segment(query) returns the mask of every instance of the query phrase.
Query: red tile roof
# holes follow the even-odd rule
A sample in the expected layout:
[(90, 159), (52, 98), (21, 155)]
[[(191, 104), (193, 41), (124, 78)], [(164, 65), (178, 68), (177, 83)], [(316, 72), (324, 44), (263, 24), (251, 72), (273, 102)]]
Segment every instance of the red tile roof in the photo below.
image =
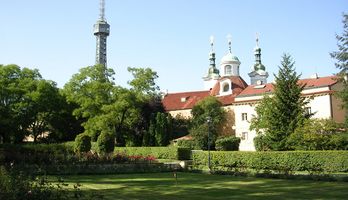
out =
[[(299, 83), (302, 84), (306, 84), (305, 89), (308, 89), (318, 87), (330, 86), (336, 83), (337, 82), (336, 77), (337, 76), (326, 76), (328, 77), (323, 77), (308, 79), (303, 79), (299, 80)], [(239, 97), (246, 96), (250, 96), (259, 95), (271, 92), (273, 92), (273, 84), (271, 83), (270, 83), (263, 85), (266, 87), (260, 88), (254, 88), (258, 86), (254, 85), (250, 85), (237, 96)]]
[[(248, 84), (239, 76), (229, 76), (227, 77), (223, 77), (218, 80), (220, 81), (224, 81), (222, 80), (230, 79), (230, 80), (232, 84), (232, 93), (235, 94), (234, 96), (241, 93), (244, 89), (248, 87)], [(220, 84), (219, 82), (215, 84), (215, 85), (211, 91), (211, 95), (215, 96), (219, 94), (220, 88)]]
[[(261, 88), (255, 88), (256, 85), (248, 85), (241, 77), (237, 76), (233, 76), (229, 77), (224, 77), (219, 80), (231, 79), (233, 91), (231, 95), (219, 96), (220, 86), (218, 82), (211, 91), (205, 90), (207, 91), (180, 92), (182, 93), (170, 93), (164, 96), (162, 102), (166, 111), (192, 109), (195, 104), (199, 101), (210, 95), (215, 96), (220, 100), (223, 105), (229, 105), (235, 102), (235, 98), (238, 97), (248, 96), (261, 95), (265, 93), (273, 92), (273, 84), (271, 83), (266, 84)], [(311, 88), (329, 86), (334, 85), (337, 81), (335, 76), (329, 76), (327, 77), (322, 77), (315, 79), (303, 79), (298, 82), (302, 84), (306, 84), (306, 88)], [(181, 101), (183, 97), (186, 101)]]
[[(165, 110), (169, 111), (174, 110), (179, 110), (190, 109), (200, 100), (210, 95), (210, 91), (206, 90), (208, 91), (196, 91), (190, 92), (174, 93), (170, 93), (164, 96), (162, 102), (164, 106)], [(182, 101), (182, 98), (185, 98), (185, 101)]]

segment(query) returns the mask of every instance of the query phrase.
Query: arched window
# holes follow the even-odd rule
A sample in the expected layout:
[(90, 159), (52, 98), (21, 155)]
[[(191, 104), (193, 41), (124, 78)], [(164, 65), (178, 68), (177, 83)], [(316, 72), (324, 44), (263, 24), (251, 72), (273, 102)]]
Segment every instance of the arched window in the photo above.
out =
[(232, 69), (231, 65), (226, 65), (225, 68), (225, 74), (227, 75), (231, 75), (232, 73)]
[(228, 92), (229, 90), (229, 84), (227, 83), (226, 82), (223, 86), (223, 92)]

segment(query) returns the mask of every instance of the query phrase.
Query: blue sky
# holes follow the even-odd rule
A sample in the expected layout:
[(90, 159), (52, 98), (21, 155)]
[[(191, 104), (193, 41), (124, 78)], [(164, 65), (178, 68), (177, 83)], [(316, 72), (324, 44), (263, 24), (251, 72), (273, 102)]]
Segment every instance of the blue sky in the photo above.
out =
[[(203, 78), (209, 66), (208, 54), (210, 50), (209, 37), (214, 34), (217, 64), (228, 49), (226, 34), (232, 34), (232, 52), (241, 60), (240, 75), (249, 83), (248, 73), (254, 61), (255, 33), (259, 32), (262, 51), (262, 61), (270, 75), (269, 81), (273, 81), (273, 74), (277, 72), (283, 52), (291, 54), (296, 62), (295, 66), (298, 73), (302, 73), (302, 79), (316, 72), (321, 76), (331, 75), (337, 72), (333, 60), (328, 54), (337, 49), (336, 33), (341, 34), (343, 29), (342, 20), (342, 13), (348, 11), (348, 1), (344, 0), (264, 0), (260, 1), (250, 0), (139, 0), (106, 0), (106, 18), (111, 27), (111, 32), (108, 38), (108, 66), (116, 71), (116, 83), (125, 87), (131, 76), (127, 71), (127, 67), (150, 67), (159, 74), (157, 82), (161, 89), (171, 92), (199, 90), (203, 89)], [(80, 68), (95, 64), (95, 38), (93, 34), (93, 25), (99, 16), (99, 0), (33, 0), (29, 1), (17, 0), (1, 1), (0, 26), (0, 64), (17, 64), (22, 67), (35, 68), (39, 69), (44, 78), (56, 81), (61, 88)]]

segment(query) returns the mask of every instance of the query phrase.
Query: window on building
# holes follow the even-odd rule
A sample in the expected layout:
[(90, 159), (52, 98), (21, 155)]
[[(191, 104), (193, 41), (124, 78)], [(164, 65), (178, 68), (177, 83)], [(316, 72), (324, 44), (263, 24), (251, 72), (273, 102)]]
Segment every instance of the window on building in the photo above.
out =
[(228, 92), (229, 90), (229, 83), (228, 85), (227, 83), (223, 85), (223, 92)]
[(247, 113), (242, 113), (242, 121), (247, 121), (248, 120), (247, 115)]
[(247, 140), (248, 138), (248, 132), (242, 132), (241, 139), (242, 140)]
[(225, 74), (228, 75), (232, 74), (232, 67), (229, 65), (228, 64), (225, 68)]
[(304, 110), (305, 114), (308, 115), (312, 114), (311, 109), (311, 107), (305, 107)]

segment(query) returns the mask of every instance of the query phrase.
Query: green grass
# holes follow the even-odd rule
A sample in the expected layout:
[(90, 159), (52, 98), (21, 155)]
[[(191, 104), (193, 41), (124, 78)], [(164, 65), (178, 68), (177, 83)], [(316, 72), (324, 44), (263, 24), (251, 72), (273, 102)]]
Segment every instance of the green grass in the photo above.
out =
[(68, 176), (64, 177), (65, 182), (71, 184), (78, 182), (82, 184), (81, 190), (90, 193), (102, 194), (105, 199), (149, 199), (153, 200), (158, 199), (172, 200), (180, 199), (201, 200), (250, 199), (331, 199), (347, 199), (348, 193), (348, 183), (344, 182), (329, 182), (319, 181), (297, 180), (271, 179), (215, 175), (188, 173), (178, 173), (178, 180), (177, 185), (172, 173), (153, 173), (149, 174), (134, 174), (112, 175), (84, 175)]

